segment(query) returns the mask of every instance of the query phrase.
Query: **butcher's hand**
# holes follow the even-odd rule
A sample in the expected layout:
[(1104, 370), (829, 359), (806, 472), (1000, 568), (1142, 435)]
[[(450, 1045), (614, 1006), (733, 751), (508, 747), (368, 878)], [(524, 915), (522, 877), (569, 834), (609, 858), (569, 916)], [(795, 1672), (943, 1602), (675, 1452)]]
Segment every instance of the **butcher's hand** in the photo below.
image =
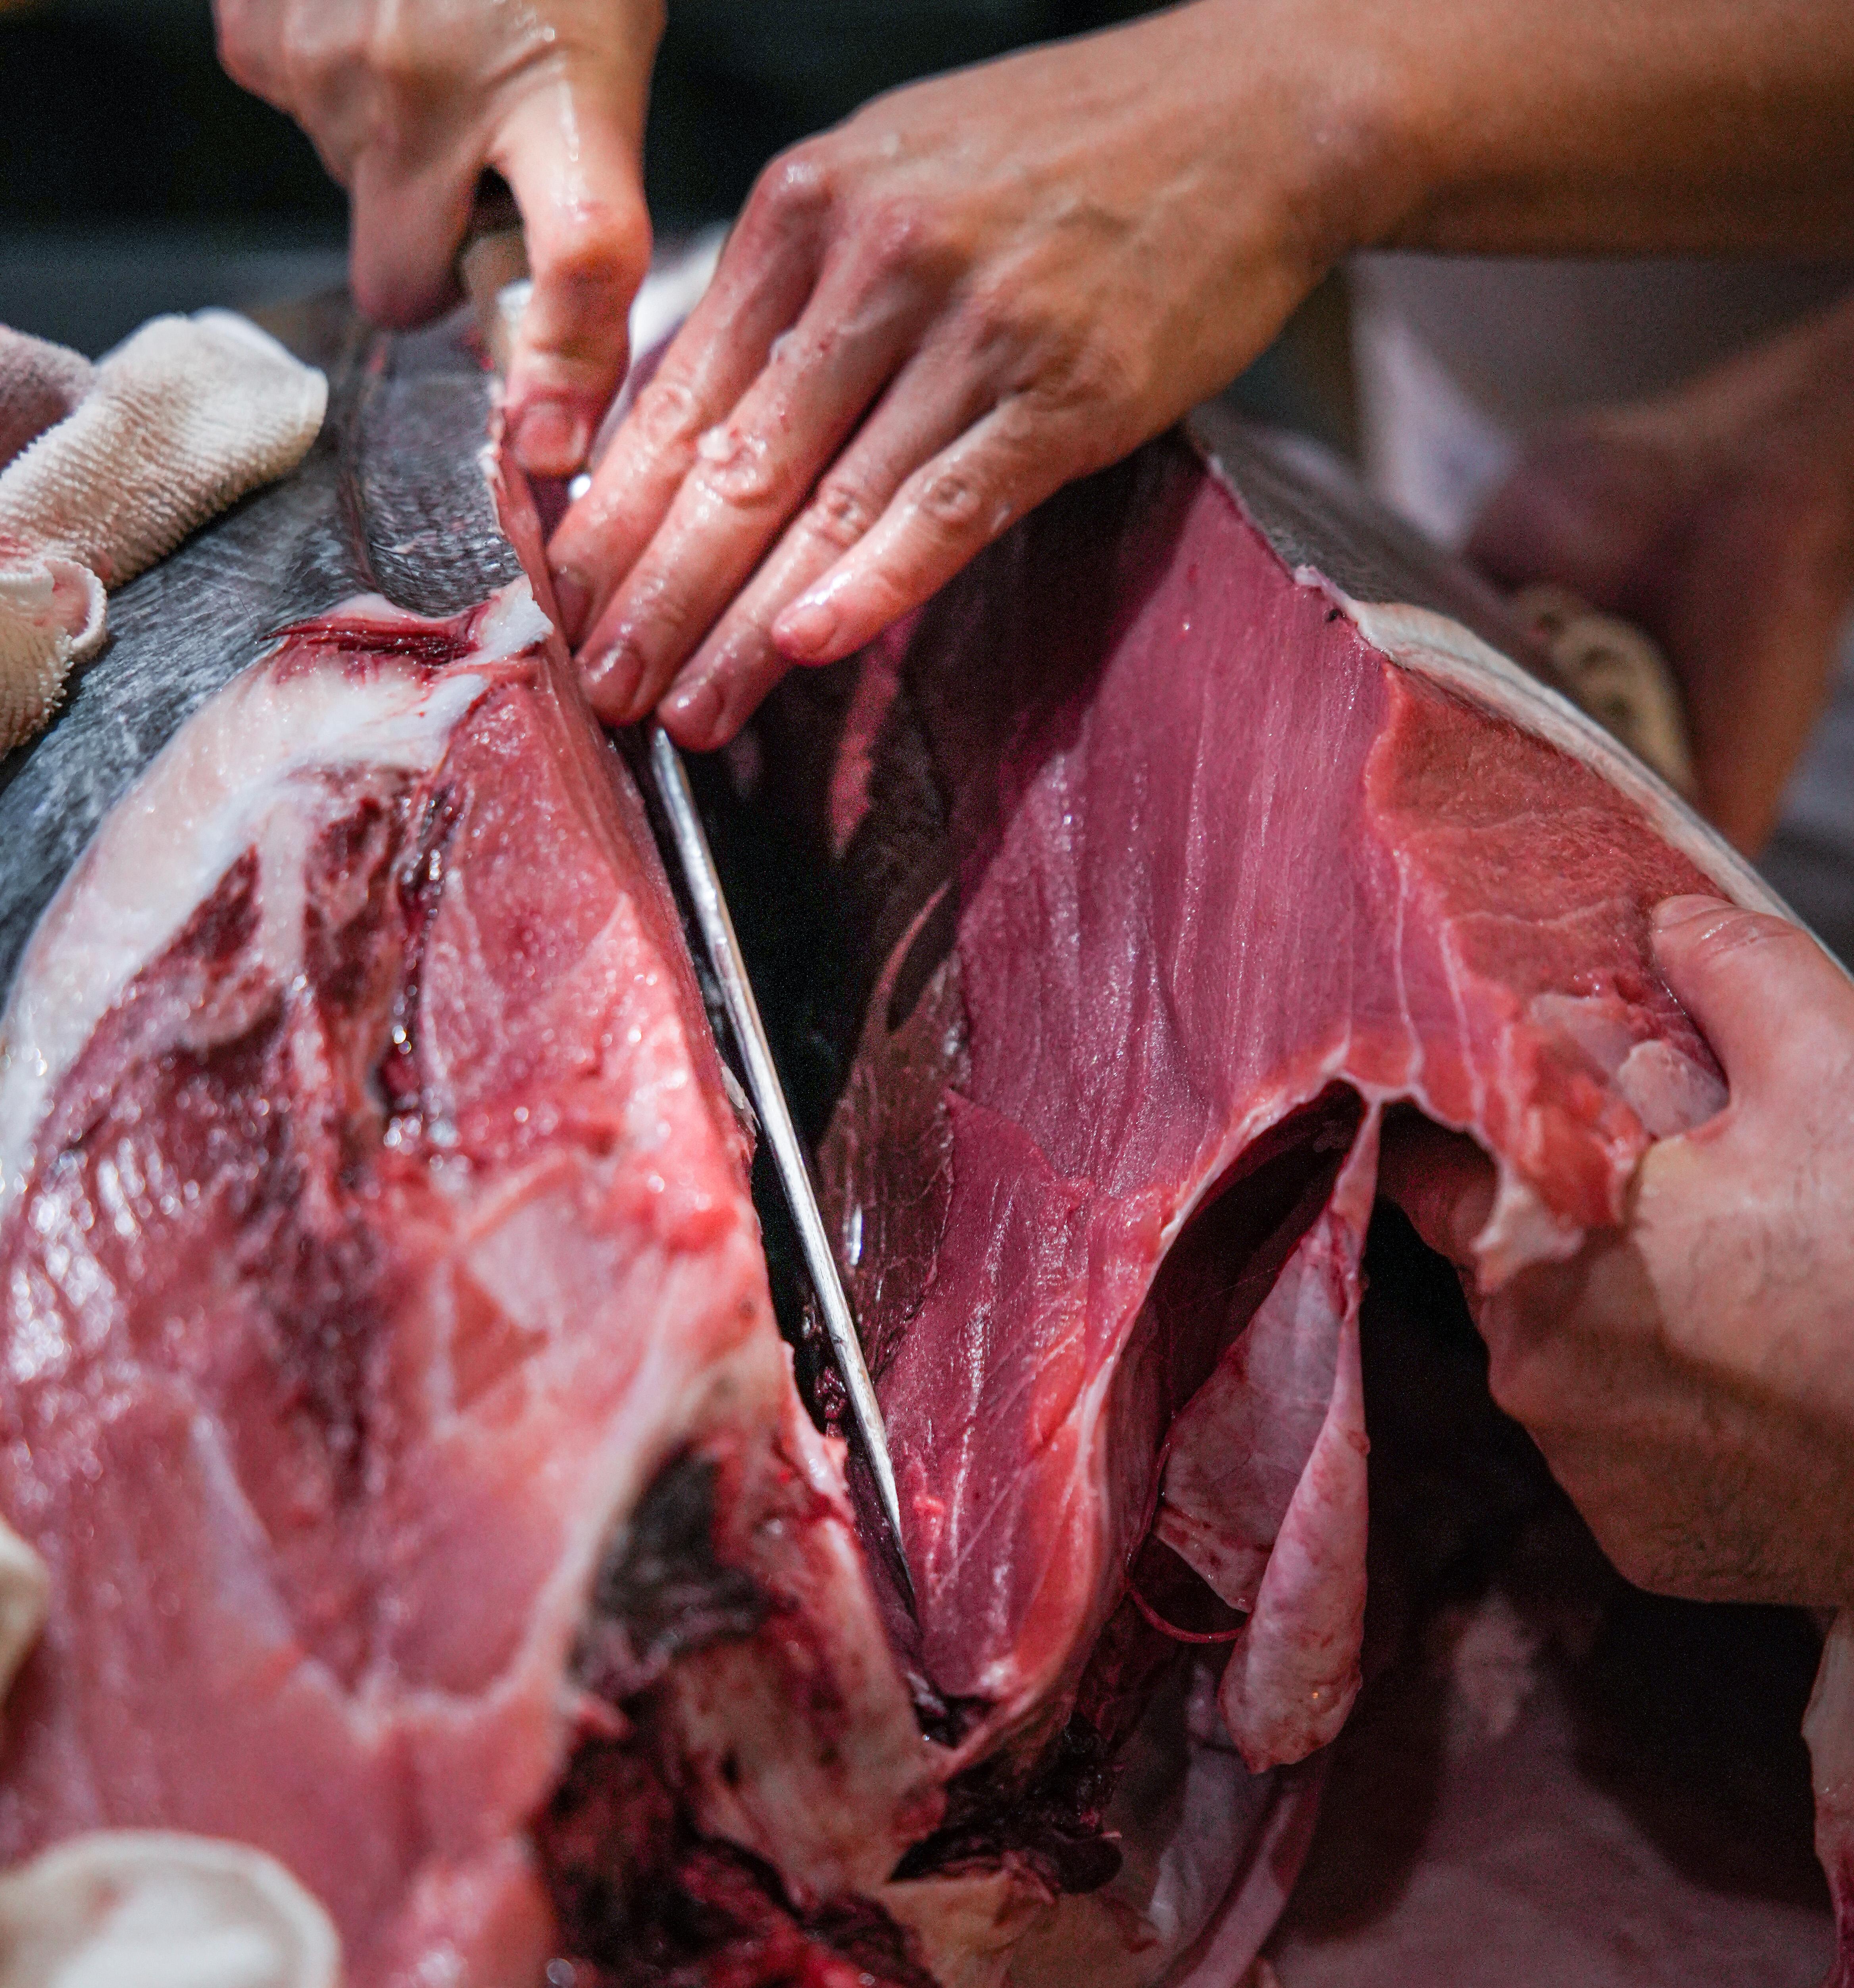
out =
[(627, 308), (648, 265), (650, 233), (641, 183), (641, 148), (650, 67), (662, 26), (662, 0), (527, 0), (518, 5), (475, 0), (214, 0), (221, 58), (233, 78), (296, 118), (352, 198), (352, 282), (361, 309), (388, 324), (417, 323), (455, 298), (454, 265), (482, 169), (493, 167), (508, 184), (522, 214), (535, 285), (512, 350), (507, 384), (509, 430), (518, 459), (532, 472), (562, 475), (577, 468), (627, 363)]
[(1663, 972), (1720, 1057), (1731, 1090), (1726, 1108), (1690, 1134), (1659, 1141), (1644, 1156), (1625, 1229), (1595, 1239), (1570, 1263), (1534, 1266), (1484, 1300), (1475, 1295), (1470, 1247), (1491, 1203), (1487, 1163), (1454, 1136), (1426, 1128), (1387, 1150), (1384, 1183), (1429, 1242), (1457, 1262), (1489, 1351), (1494, 1399), (1528, 1429), (1619, 1570), (1642, 1587), (1688, 1598), (1833, 1606), (1854, 1604), (1854, 990), (1807, 935), (1785, 921), (1690, 897), (1661, 907), (1654, 943)]
[(1551, 580), (1646, 628), (1663, 648), (1680, 684), (1690, 728), (1698, 799), (1710, 817), (1741, 848), (1754, 853), (1773, 829), (1784, 786), (1822, 705), (1854, 594), (1854, 299), (1651, 403), (1592, 415), (1540, 436), (1481, 515), (1470, 553), (1505, 584)]
[[(782, 157), (763, 174), (728, 243), (714, 279), (549, 549), (558, 593), (596, 707), (611, 722), (637, 718), (669, 694), (662, 715), (681, 742), (699, 749), (725, 739), (790, 664), (840, 658), (934, 590), (1006, 526), (1069, 479), (1115, 461), (1225, 383), (1272, 334), (1345, 238), (1332, 214), (1330, 160), (1319, 143), (1325, 101), (1274, 33), (1245, 36), (1230, 6), (1217, 0), (900, 90)], [(1229, 79), (1239, 58), (1253, 67), (1241, 119), (1230, 117)]]
[(1128, 25), (913, 86), (880, 100), (768, 170), (727, 246), (716, 279), (550, 548), (559, 596), (597, 708), (616, 722), (656, 705), (684, 745), (720, 743), (789, 664), (839, 658), (927, 595), (1008, 525), (1067, 479), (1114, 460), (1236, 376), (1336, 256), (1365, 243), (1494, 250), (1708, 249), (1854, 245), (1854, 185), (1846, 173), (1848, 106), (1854, 102), (1854, 15), (1844, 0), (1694, 0), (1619, 9), (1612, 1), (1197, 0)]

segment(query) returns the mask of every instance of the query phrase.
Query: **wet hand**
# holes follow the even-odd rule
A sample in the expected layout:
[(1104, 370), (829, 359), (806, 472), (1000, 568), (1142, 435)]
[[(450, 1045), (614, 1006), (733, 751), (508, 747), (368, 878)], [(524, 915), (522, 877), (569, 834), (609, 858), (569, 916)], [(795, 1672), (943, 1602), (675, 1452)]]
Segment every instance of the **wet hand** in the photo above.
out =
[(650, 232), (642, 191), (640, 153), (650, 66), (661, 29), (662, 0), (525, 0), (523, 5), (455, 0), (214, 0), (221, 60), (233, 78), (298, 120), (353, 201), (352, 278), (357, 302), (370, 316), (393, 325), (419, 322), (455, 299), (454, 266), (481, 170), (493, 167), (510, 185), (523, 219), (535, 289), (511, 354), (506, 403), (515, 454), (531, 472), (562, 475), (577, 467), (627, 363), (627, 308), (648, 264)]
[(1335, 219), (1320, 133), (1345, 58), (1306, 61), (1285, 8), (1205, 0), (1131, 26), (903, 89), (779, 160), (764, 174), (727, 245), (712, 286), (673, 343), (549, 551), (592, 699), (608, 722), (633, 720), (656, 705), (683, 744), (705, 748), (727, 739), (789, 666), (841, 658), (929, 595), (1008, 525), (1068, 480), (1116, 460), (1224, 384), (1265, 343), (1359, 221)]

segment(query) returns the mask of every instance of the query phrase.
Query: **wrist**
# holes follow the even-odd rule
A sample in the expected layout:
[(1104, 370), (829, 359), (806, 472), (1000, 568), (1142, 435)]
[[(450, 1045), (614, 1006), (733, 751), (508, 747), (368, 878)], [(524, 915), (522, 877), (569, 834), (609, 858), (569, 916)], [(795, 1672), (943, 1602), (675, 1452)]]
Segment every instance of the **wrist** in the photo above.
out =
[(1182, 54), (1221, 80), (1218, 123), (1231, 139), (1233, 170), (1241, 178), (1255, 172), (1254, 130), (1259, 110), (1268, 114), (1275, 133), (1271, 163), (1283, 175), (1277, 192), (1283, 230), (1312, 282), (1351, 252), (1396, 242), (1430, 199), (1439, 152), (1432, 130), (1434, 95), (1393, 0), (1199, 0), (1174, 19), (1195, 15), (1210, 44)]

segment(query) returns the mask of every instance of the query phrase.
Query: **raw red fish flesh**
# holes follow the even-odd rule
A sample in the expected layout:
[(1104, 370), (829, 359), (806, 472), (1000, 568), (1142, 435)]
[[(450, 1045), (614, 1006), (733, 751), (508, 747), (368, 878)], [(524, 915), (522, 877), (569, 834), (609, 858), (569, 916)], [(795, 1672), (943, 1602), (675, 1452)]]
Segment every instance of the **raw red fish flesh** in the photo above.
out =
[[(1701, 1122), (1725, 1097), (1716, 1063), (1652, 965), (1646, 920), (1661, 897), (1702, 888), (1775, 902), (1677, 800), (1450, 614), (1361, 604), (1349, 588), (1435, 581), (1396, 570), (1402, 547), (1329, 509), (1322, 529), (1353, 560), (1315, 556), (1322, 498), (1241, 434), (1200, 430), (1055, 499), (841, 678), (790, 683), (734, 763), (750, 833), (783, 837), (846, 948), (847, 1073), (822, 1145), (825, 1175), (900, 1473), (909, 1556), (924, 1604), (913, 1658), (941, 1699), (969, 1719), (961, 1759), (984, 1760), (998, 1841), (1010, 1841), (1000, 1761), (1033, 1790), (1060, 1745), (1112, 1751), (1124, 1719), (1125, 1625), (1163, 1621), (1143, 1584), (1200, 1578), (1188, 1627), (1229, 1637), (1218, 1693), (1224, 1725), (1253, 1774), (1306, 1759), (1339, 1733), (1360, 1684), (1369, 1513), (1358, 1310), (1377, 1151), (1410, 1111), (1469, 1135), (1497, 1165), (1500, 1192), (1477, 1253), (1484, 1289), (1621, 1219), (1632, 1171), (1649, 1142)], [(1446, 573), (1444, 605), (1499, 634), (1498, 608)], [(1136, 1873), (1117, 1904), (1150, 1919), (1150, 1873)]]
[[(559, 1936), (530, 1833), (577, 1739), (622, 1740), (623, 1702), (687, 1657), (653, 1715), (708, 1750), (730, 1834), (824, 1894), (876, 1885), (905, 1846), (924, 1755), (897, 1681), (866, 1664), (875, 1631), (837, 1471), (797, 1404), (769, 1309), (738, 1128), (637, 800), (570, 695), (546, 626), (520, 583), (477, 614), (431, 624), (369, 601), (297, 629), (193, 720), (106, 823), (39, 929), (12, 1008), (5, 1236), (9, 1361), (0, 1501), (50, 1566), (54, 1604), (19, 1689), (0, 1800), (0, 1854), (10, 1862), (80, 1830), (156, 1825), (255, 1843), (299, 1875), (335, 1916), (353, 1982), (412, 1979), (440, 1952), (470, 1982), (535, 1979)], [(710, 1594), (663, 1599), (610, 1535), (666, 1476), (712, 1530)]]
[[(22, 867), (35, 925), (12, 977), (0, 1076), (0, 1511), (49, 1569), (49, 1611), (6, 1710), (0, 1854), (8, 1862), (103, 1828), (195, 1832), (268, 1851), (328, 1909), (353, 1988), (1234, 1982), (1261, 1950), (1307, 1854), (1331, 1743), (1368, 1665), (1366, 1563), (1377, 1527), (1366, 1293), (1378, 1161), (1417, 1114), (1474, 1141), (1501, 1191), (1479, 1253), (1488, 1283), (1620, 1219), (1634, 1166), (1724, 1100), (1707, 1047), (1653, 966), (1646, 918), (1661, 897), (1761, 888), (1678, 803), (1468, 626), (1501, 626), (1466, 581), (1397, 566), (1342, 498), (1234, 435), (1159, 443), (1064, 494), (852, 664), (792, 681), (707, 783), (725, 861), (782, 879), (747, 915), (812, 917), (829, 945), (765, 954), (897, 1462), (918, 1613), (898, 1593), (836, 1439), (832, 1387), (806, 1344), (802, 1392), (769, 1299), (746, 1138), (633, 783), (599, 735), (506, 538), (454, 569), (442, 601), (393, 582), (417, 535), (374, 532), (371, 559), (294, 567), (281, 638), (201, 665), (162, 752), (123, 769), (75, 863)], [(366, 472), (454, 482), (471, 389), (416, 365), (370, 403), (350, 375), (332, 418)], [(1, 789), (41, 819), (110, 695), (113, 656)], [(1818, 1756), (1833, 1766), (1847, 1668), (1824, 1671)], [(1820, 1966), (1819, 1902), (1769, 1936)], [(1695, 1904), (1680, 1937), (1737, 1923), (1727, 1884)], [(1842, 1862), (1846, 1790), (1831, 1773), (1825, 1855)], [(525, 497), (507, 491), (503, 527), (535, 561)]]

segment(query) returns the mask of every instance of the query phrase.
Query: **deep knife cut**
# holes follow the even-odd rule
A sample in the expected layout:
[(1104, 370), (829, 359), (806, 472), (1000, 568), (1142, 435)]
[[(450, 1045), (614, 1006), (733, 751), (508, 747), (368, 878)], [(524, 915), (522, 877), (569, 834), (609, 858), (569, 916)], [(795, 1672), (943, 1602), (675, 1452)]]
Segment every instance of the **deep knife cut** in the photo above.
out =
[(901, 1529), (899, 1501), (882, 1415), (805, 1158), (744, 963), (723, 890), (679, 751), (660, 724), (649, 725), (649, 753), (653, 783), (666, 815), (679, 865), (744, 1067), (749, 1095), (770, 1147), (783, 1192), (797, 1229), (808, 1271), (903, 1576), (911, 1585)]
[[(653, 719), (647, 728), (652, 779), (668, 824), (674, 849), (742, 1063), (749, 1097), (766, 1136), (862, 1445), (893, 1544), (896, 1565), (912, 1600), (913, 1591), (901, 1527), (899, 1499), (882, 1415), (807, 1165), (745, 968), (722, 888), (679, 751)], [(488, 174), (479, 191), (458, 269), (493, 363), (501, 372), (526, 292), (527, 265), (522, 235), (505, 187)]]

